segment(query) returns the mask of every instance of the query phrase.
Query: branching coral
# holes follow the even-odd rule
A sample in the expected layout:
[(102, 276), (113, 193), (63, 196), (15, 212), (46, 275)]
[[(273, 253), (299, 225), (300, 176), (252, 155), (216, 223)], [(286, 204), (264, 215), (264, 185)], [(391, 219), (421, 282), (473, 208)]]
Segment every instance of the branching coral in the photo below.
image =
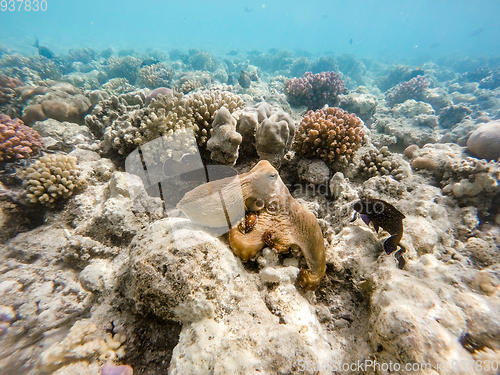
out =
[(425, 77), (419, 75), (406, 82), (399, 84), (390, 90), (386, 94), (386, 102), (388, 106), (392, 107), (398, 103), (402, 103), (409, 99), (422, 100), (425, 93), (429, 86), (429, 83)]
[(26, 158), (29, 157), (43, 147), (42, 139), (38, 132), (28, 127), (19, 119), (12, 119), (4, 114), (0, 114), (0, 162)]
[(136, 80), (140, 66), (142, 62), (140, 59), (130, 56), (116, 58), (112, 56), (107, 61), (107, 74), (108, 78), (126, 78), (130, 83), (134, 83)]
[(4, 104), (8, 104), (14, 96), (16, 88), (23, 85), (23, 84), (20, 80), (6, 76), (7, 75), (0, 74), (0, 107)]
[(52, 205), (57, 199), (65, 199), (69, 197), (74, 193), (76, 180), (79, 173), (76, 157), (61, 155), (48, 155), (41, 158), (27, 168), (24, 174), (24, 179), (23, 186), (26, 191), (26, 198), (32, 203), (39, 203), (47, 205)]
[(143, 67), (139, 70), (136, 84), (141, 87), (147, 87), (151, 89), (154, 89), (159, 87), (168, 86), (174, 74), (173, 70), (171, 68), (167, 68), (164, 64), (154, 64), (152, 65)]
[(296, 135), (296, 139), (294, 147), (299, 155), (308, 158), (319, 158), (332, 165), (344, 156), (348, 161), (360, 146), (363, 140), (364, 135), (363, 124), (361, 120), (355, 115), (334, 107), (329, 107), (315, 112), (309, 111), (302, 120)]
[(288, 96), (291, 103), (295, 105), (305, 105), (310, 109), (317, 109), (322, 107), (326, 104), (331, 105), (336, 105), (338, 100), (338, 96), (345, 91), (345, 85), (339, 74), (332, 71), (315, 74), (307, 72), (300, 78), (295, 78), (291, 79), (285, 83), (285, 91)]
[(111, 126), (107, 127), (104, 136), (104, 148), (109, 149), (115, 149), (120, 155), (126, 155), (137, 147), (164, 135), (183, 129), (192, 128), (196, 136), (198, 145), (204, 148), (206, 143), (210, 136), (211, 125), (215, 117), (216, 111), (225, 106), (231, 113), (244, 106), (240, 97), (227, 91), (217, 90), (204, 90), (185, 96), (181, 94), (161, 95), (151, 101), (150, 106), (123, 115), (114, 120)]

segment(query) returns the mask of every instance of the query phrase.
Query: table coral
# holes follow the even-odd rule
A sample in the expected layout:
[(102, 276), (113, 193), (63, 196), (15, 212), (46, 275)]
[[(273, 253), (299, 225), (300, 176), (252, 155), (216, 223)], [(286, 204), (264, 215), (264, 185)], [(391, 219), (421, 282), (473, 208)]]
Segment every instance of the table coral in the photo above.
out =
[(29, 157), (43, 147), (42, 139), (38, 132), (28, 127), (19, 119), (12, 119), (8, 116), (0, 113), (0, 162), (15, 160)]
[(285, 91), (291, 103), (295, 105), (306, 105), (310, 109), (317, 109), (322, 107), (326, 104), (330, 105), (336, 105), (338, 101), (338, 96), (345, 91), (345, 85), (339, 74), (332, 71), (315, 74), (307, 72), (300, 78), (295, 78), (288, 80), (285, 84)]
[(235, 183), (233, 177), (210, 182), (210, 189), (204, 184), (187, 193), (177, 206), (193, 221), (199, 224), (212, 227), (227, 223), (215, 222), (213, 213), (220, 209), (220, 200), (218, 192), (224, 189), (225, 205), (225, 210), (232, 219), (244, 202), (245, 208), (245, 215), (229, 230), (229, 243), (235, 254), (245, 261), (256, 256), (258, 252), (267, 246), (279, 252), (287, 252), (292, 248), (301, 250), (309, 269), (303, 269), (299, 276), (299, 282), (306, 290), (313, 290), (317, 288), (326, 271), (325, 258), (325, 251), (322, 232), (315, 216), (293, 198), (274, 167), (268, 161), (260, 161), (252, 170), (239, 176), (239, 183)]
[(348, 160), (351, 159), (354, 153), (360, 146), (365, 135), (362, 121), (355, 115), (334, 107), (329, 107), (315, 112), (309, 111), (302, 120), (296, 135), (294, 147), (299, 155), (308, 158), (319, 158), (332, 165), (343, 157)]
[(47, 205), (53, 204), (56, 200), (67, 198), (74, 194), (76, 179), (79, 172), (76, 157), (56, 154), (58, 155), (48, 155), (41, 158), (27, 168), (25, 172), (23, 186), (26, 191), (26, 197), (32, 203), (39, 203)]

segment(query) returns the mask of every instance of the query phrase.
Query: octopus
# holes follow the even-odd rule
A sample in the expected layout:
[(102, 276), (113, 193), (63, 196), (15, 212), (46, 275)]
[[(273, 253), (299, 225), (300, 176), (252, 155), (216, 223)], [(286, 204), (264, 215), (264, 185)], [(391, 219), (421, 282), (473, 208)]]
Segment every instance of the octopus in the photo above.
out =
[[(394, 252), (400, 244), (403, 234), (403, 220), (405, 217), (400, 211), (390, 204), (382, 200), (367, 198), (358, 201), (354, 203), (353, 208), (361, 217), (367, 226), (371, 221), (377, 234), (380, 227), (392, 235), (384, 243), (384, 249), (388, 255)], [(356, 213), (354, 218), (356, 218)]]
[(245, 261), (255, 257), (263, 248), (268, 247), (279, 253), (285, 253), (293, 249), (301, 251), (307, 264), (307, 269), (301, 269), (298, 278), (300, 285), (307, 290), (315, 290), (319, 285), (326, 272), (325, 247), (322, 232), (315, 216), (304, 206), (294, 199), (280, 177), (278, 172), (268, 161), (262, 160), (248, 172), (237, 176), (214, 181), (201, 185), (186, 193), (177, 206), (191, 220), (199, 225), (213, 227), (223, 227), (227, 225), (229, 233), (228, 237), (230, 246), (235, 255)]

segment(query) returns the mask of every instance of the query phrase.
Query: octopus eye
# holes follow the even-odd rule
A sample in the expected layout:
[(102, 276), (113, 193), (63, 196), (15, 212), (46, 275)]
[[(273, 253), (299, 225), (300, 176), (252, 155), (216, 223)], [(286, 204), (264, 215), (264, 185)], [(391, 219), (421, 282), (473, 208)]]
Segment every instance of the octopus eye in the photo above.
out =
[(275, 173), (270, 173), (269, 172), (268, 177), (272, 179), (276, 179), (277, 178), (277, 174)]

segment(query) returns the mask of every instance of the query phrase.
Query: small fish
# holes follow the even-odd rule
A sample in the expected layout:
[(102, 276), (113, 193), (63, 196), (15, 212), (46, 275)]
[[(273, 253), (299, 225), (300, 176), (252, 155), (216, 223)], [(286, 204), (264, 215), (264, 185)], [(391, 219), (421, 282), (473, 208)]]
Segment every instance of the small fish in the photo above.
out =
[(247, 6), (247, 7), (244, 8), (245, 12), (249, 13), (253, 11), (252, 10), (251, 8)]
[(358, 213), (367, 226), (371, 221), (377, 234), (380, 227), (392, 235), (384, 242), (384, 249), (388, 255), (395, 251), (400, 244), (403, 234), (403, 219), (406, 217), (392, 205), (382, 200), (367, 198), (358, 201), (354, 203), (353, 207), (356, 212), (355, 217)]
[(143, 60), (140, 67), (142, 68), (142, 67), (154, 65), (160, 63), (160, 60), (150, 59), (145, 59), (147, 60)]
[(49, 59), (51, 59), (55, 57), (55, 54), (48, 48), (44, 46), (40, 46), (39, 43), (38, 38), (36, 38), (36, 40), (34, 44), (30, 44), (34, 47), (38, 49), (38, 54)]
[(353, 42), (353, 38), (351, 38), (349, 42), (349, 43), (351, 46)]
[(234, 56), (238, 55), (239, 51), (235, 49), (228, 51), (226, 54), (230, 56)]
[(474, 30), (470, 33), (469, 37), (470, 36), (471, 37), (475, 37), (483, 33), (486, 30), (483, 28), (478, 28)]

